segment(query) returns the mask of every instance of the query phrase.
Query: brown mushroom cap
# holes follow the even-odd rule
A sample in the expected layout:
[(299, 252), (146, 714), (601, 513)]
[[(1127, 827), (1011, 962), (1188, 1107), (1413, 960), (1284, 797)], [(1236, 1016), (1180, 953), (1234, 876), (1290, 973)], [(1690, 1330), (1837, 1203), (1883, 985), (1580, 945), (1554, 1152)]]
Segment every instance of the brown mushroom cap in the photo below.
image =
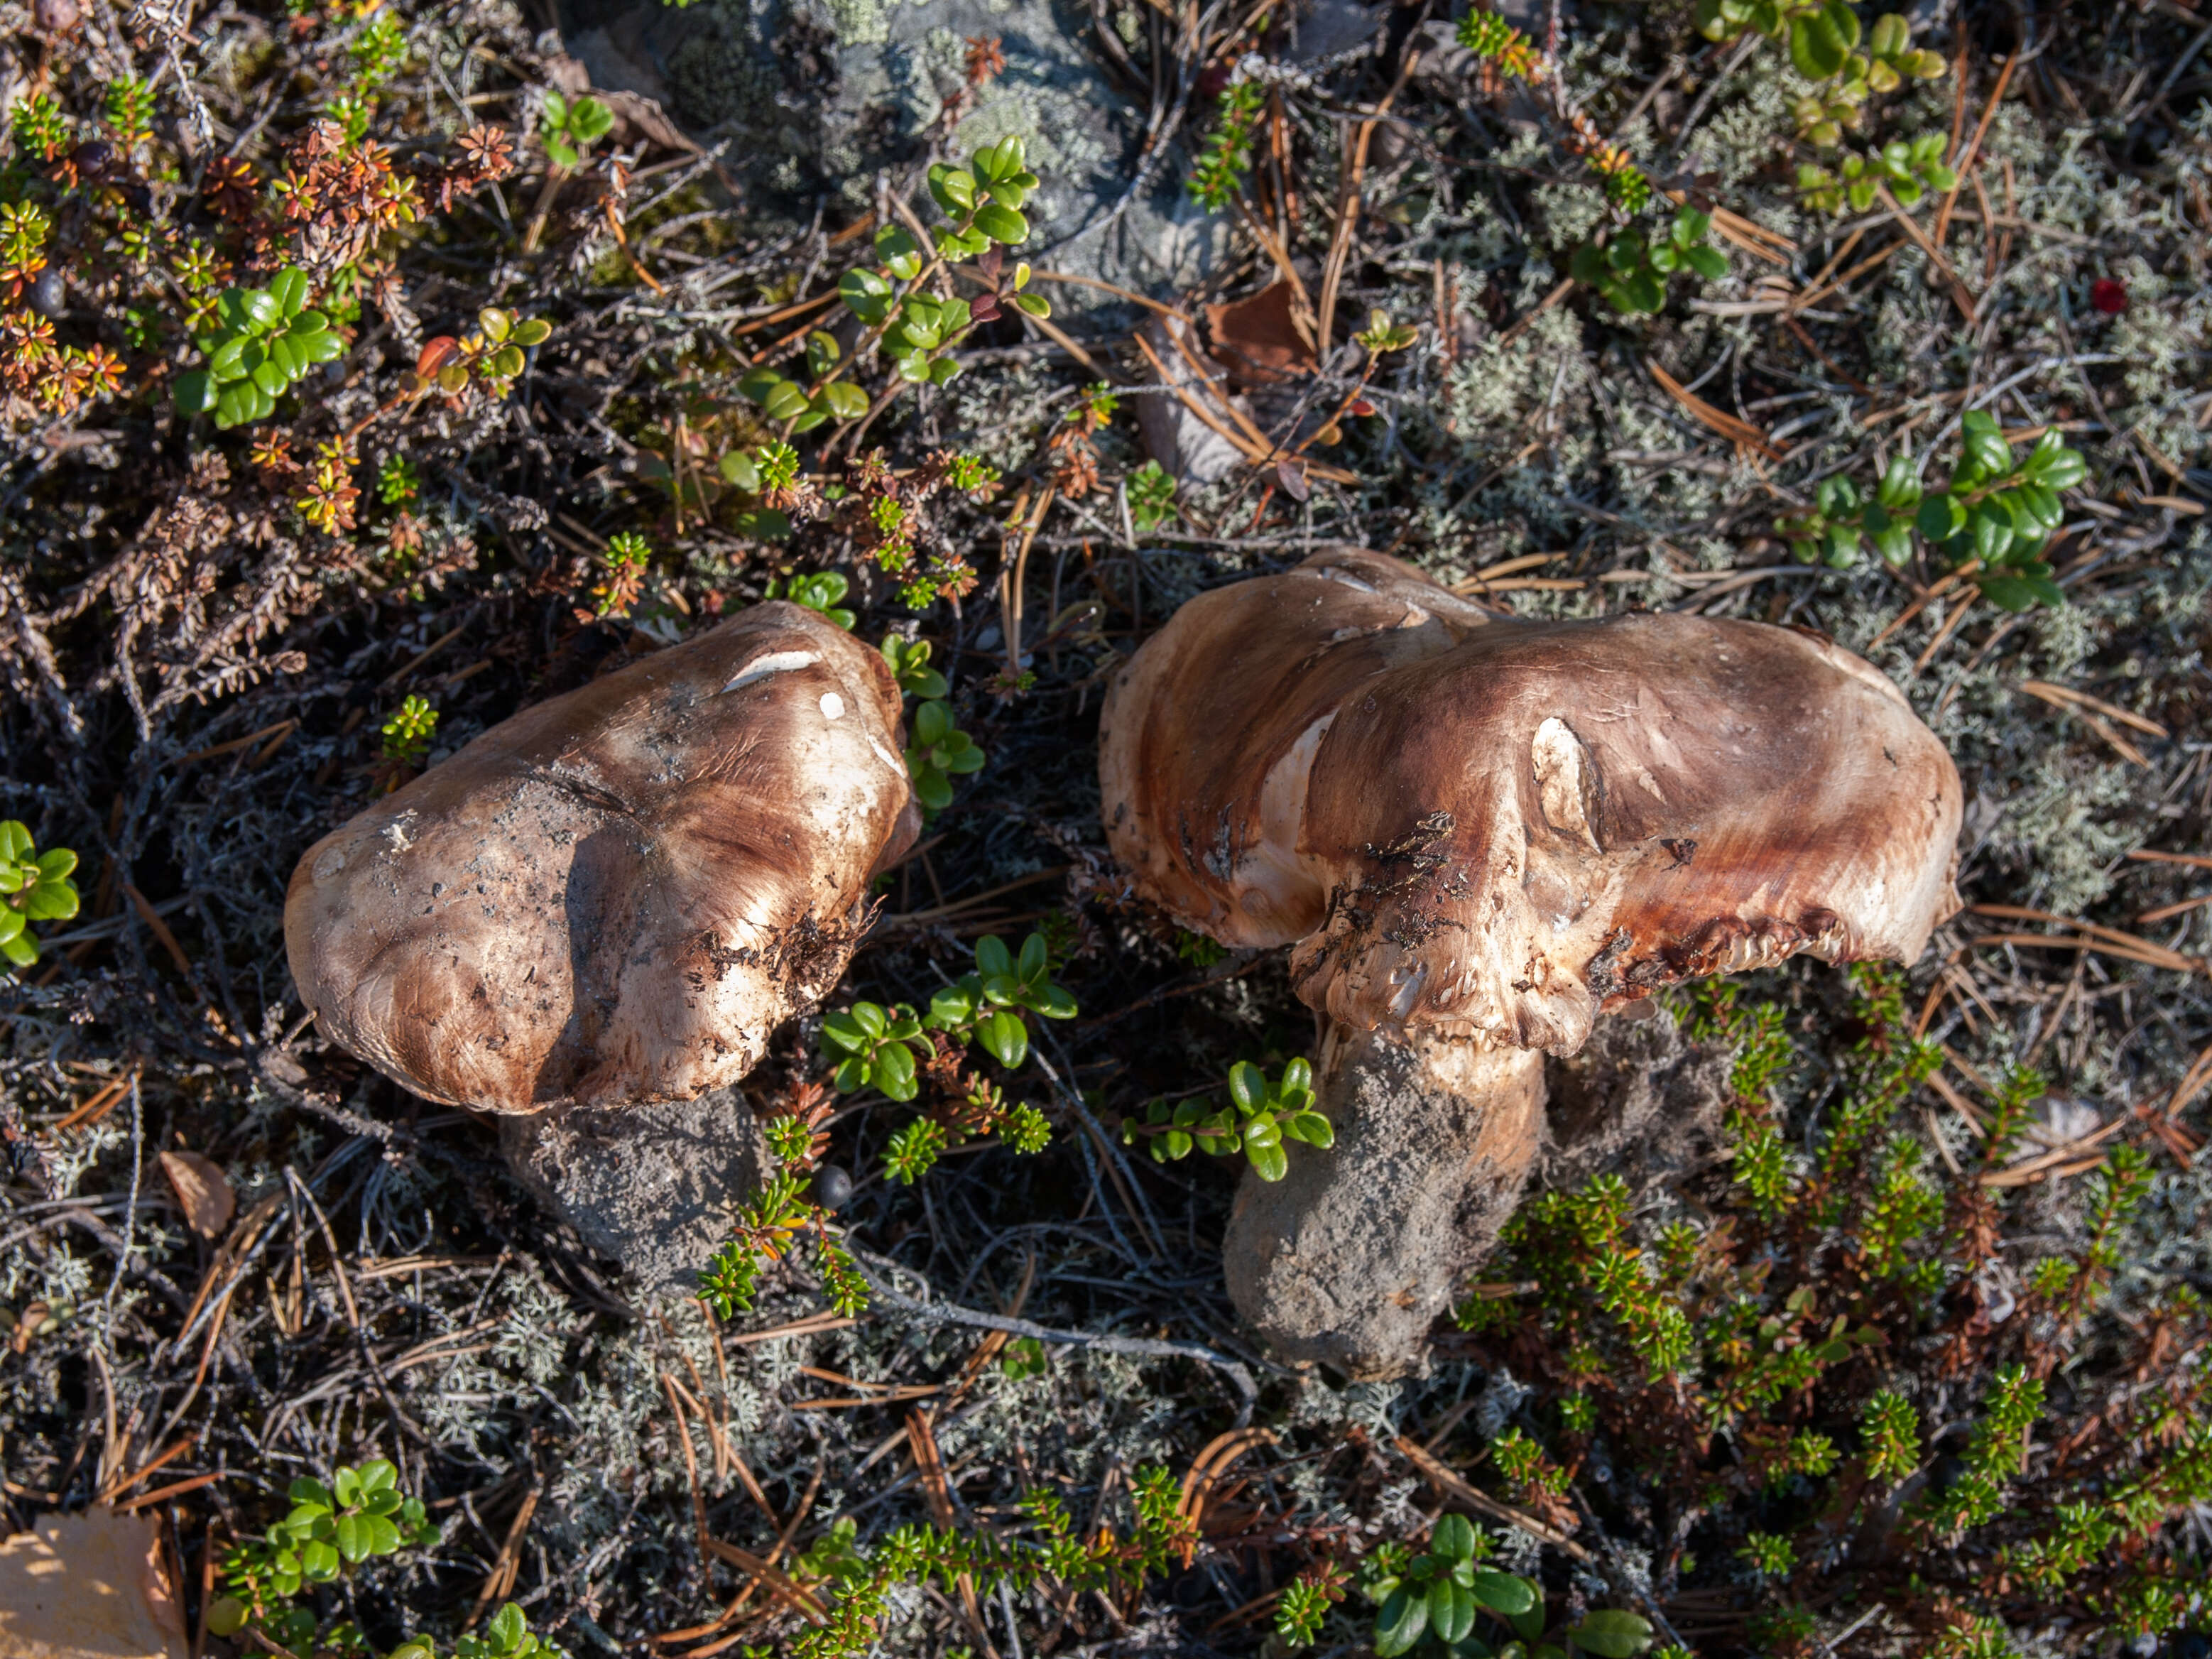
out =
[(1340, 550), (1192, 599), (1115, 678), (1101, 720), (1101, 776), (1110, 842), (1142, 890), (1191, 927), (1236, 945), (1296, 945), (1291, 971), (1304, 1000), (1354, 1029), (1410, 1028), (1566, 1054), (1581, 1046), (1595, 1013), (1674, 981), (1812, 953), (1829, 961), (1917, 957), (1933, 927), (1958, 908), (1951, 882), (1962, 799), (1954, 764), (1899, 691), (1863, 660), (1800, 629), (1666, 613), (1538, 623), (1486, 613), (1384, 556)]
[(826, 995), (847, 965), (872, 872), (910, 846), (920, 823), (901, 750), (899, 690), (881, 657), (811, 611), (774, 602), (511, 718), (307, 850), (289, 884), (285, 933), (294, 979), (327, 1034), (411, 1090), (433, 1100), (505, 1112), (690, 1098), (749, 1071), (776, 1024)]

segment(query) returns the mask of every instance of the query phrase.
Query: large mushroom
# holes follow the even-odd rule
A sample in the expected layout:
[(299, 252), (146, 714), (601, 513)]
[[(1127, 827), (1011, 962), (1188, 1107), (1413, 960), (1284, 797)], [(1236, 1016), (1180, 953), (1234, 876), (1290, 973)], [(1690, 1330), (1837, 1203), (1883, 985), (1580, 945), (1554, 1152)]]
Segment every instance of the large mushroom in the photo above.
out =
[(1191, 600), (1115, 677), (1101, 720), (1102, 807), (1111, 845), (1139, 889), (1183, 925), (1235, 947), (1290, 946), (1293, 988), (1322, 1018), (1316, 1085), (1337, 1144), (1295, 1158), (1279, 1184), (1246, 1176), (1224, 1242), (1229, 1287), (1240, 1310), (1279, 1352), (1363, 1376), (1394, 1375), (1419, 1364), (1428, 1326), (1511, 1212), (1543, 1136), (1544, 1054), (1573, 1054), (1598, 1017), (1678, 981), (1812, 954), (1831, 962), (1914, 958), (1950, 913), (1961, 793), (1952, 762), (1896, 689), (1866, 662), (1807, 631), (1752, 623), (1644, 612), (1577, 623), (1522, 622), (1460, 599), (1395, 559), (1342, 548)]
[[(774, 602), (508, 719), (308, 849), (292, 878), (286, 906), (287, 951), (300, 993), (325, 1034), (425, 1098), (502, 1115), (546, 1115), (507, 1137), (518, 1164), (542, 1187), (588, 1154), (544, 1144), (544, 1127), (582, 1112), (598, 1146), (629, 1115), (711, 1146), (743, 1105), (724, 1098), (705, 1119), (681, 1105), (726, 1088), (754, 1066), (776, 1025), (820, 1000), (842, 975), (863, 924), (870, 877), (910, 846), (920, 820), (901, 750), (899, 688), (882, 658), (810, 610)], [(600, 1156), (587, 1182), (619, 1194), (625, 1170)]]

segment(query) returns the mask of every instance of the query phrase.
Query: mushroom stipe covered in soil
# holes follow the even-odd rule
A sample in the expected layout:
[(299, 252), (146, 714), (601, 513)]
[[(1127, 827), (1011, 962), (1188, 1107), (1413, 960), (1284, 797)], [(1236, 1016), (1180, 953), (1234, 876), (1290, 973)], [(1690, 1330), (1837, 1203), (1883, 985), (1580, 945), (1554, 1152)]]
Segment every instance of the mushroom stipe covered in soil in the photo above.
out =
[(901, 750), (899, 689), (882, 657), (811, 611), (776, 601), (510, 718), (307, 851), (289, 884), (284, 927), (294, 979), (325, 1033), (420, 1096), (500, 1114), (689, 1100), (744, 1075), (781, 1021), (817, 1003), (842, 974), (863, 921), (869, 878), (911, 845), (920, 821)]
[(1542, 1137), (1543, 1053), (1575, 1054), (1598, 1016), (1682, 981), (1812, 954), (1829, 962), (1915, 958), (1958, 902), (1952, 885), (1962, 796), (1953, 763), (1895, 687), (1864, 661), (1805, 630), (1667, 613), (1571, 622), (1523, 622), (1461, 599), (1394, 559), (1342, 547), (1190, 600), (1115, 678), (1101, 721), (1102, 805), (1112, 848), (1143, 892), (1187, 927), (1240, 948), (1288, 947), (1294, 988), (1325, 1019), (1316, 1085), (1338, 1145), (1297, 1158), (1279, 1186), (1247, 1176), (1224, 1239), (1230, 1288), (1242, 1311), (1280, 1352), (1364, 1376), (1394, 1375), (1419, 1364), (1426, 1327), (1512, 1212)]

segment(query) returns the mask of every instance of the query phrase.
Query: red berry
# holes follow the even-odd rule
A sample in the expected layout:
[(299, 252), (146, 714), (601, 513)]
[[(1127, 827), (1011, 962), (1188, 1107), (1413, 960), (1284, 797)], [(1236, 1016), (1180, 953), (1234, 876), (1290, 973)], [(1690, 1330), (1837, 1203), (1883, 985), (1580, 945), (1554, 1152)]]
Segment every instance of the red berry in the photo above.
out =
[(2093, 283), (2090, 294), (2091, 302), (2095, 311), (2106, 315), (2116, 315), (2126, 310), (2129, 300), (2128, 289), (2123, 283), (2109, 278), (2099, 278)]

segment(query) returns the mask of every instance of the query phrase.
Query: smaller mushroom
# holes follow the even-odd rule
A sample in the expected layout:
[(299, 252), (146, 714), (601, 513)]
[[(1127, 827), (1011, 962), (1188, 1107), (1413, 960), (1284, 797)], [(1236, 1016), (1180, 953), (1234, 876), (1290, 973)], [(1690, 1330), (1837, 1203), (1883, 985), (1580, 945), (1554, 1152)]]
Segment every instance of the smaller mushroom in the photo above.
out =
[(1111, 844), (1140, 890), (1186, 926), (1237, 947), (1290, 946), (1292, 985), (1325, 1018), (1315, 1084), (1336, 1146), (1295, 1158), (1279, 1184), (1246, 1177), (1224, 1244), (1232, 1299), (1279, 1351), (1364, 1376), (1395, 1375), (1419, 1364), (1428, 1326), (1511, 1212), (1543, 1139), (1543, 1053), (1575, 1054), (1597, 1016), (1683, 980), (1813, 954), (1830, 962), (1915, 957), (1957, 902), (1951, 883), (1961, 794), (1951, 761), (1893, 686), (1861, 659), (1803, 630), (1669, 614), (1527, 623), (1469, 605), (1393, 559), (1337, 549), (1190, 600), (1115, 678), (1101, 720), (1102, 802)]
[[(825, 996), (842, 973), (865, 921), (869, 878), (911, 845), (920, 821), (902, 750), (899, 690), (883, 658), (810, 610), (773, 602), (506, 720), (308, 849), (293, 876), (285, 908), (287, 950), (300, 993), (325, 1035), (425, 1098), (504, 1115), (589, 1113), (596, 1132), (649, 1106), (684, 1142), (746, 1164), (758, 1161), (681, 1104), (733, 1084), (756, 1064), (775, 1026)], [(568, 1168), (585, 1169), (592, 1191), (620, 1192), (627, 1173), (597, 1154), (546, 1144), (548, 1119), (507, 1137), (525, 1177), (544, 1188)], [(621, 1224), (632, 1234), (653, 1218), (633, 1213)], [(718, 1109), (743, 1114), (732, 1094)]]

